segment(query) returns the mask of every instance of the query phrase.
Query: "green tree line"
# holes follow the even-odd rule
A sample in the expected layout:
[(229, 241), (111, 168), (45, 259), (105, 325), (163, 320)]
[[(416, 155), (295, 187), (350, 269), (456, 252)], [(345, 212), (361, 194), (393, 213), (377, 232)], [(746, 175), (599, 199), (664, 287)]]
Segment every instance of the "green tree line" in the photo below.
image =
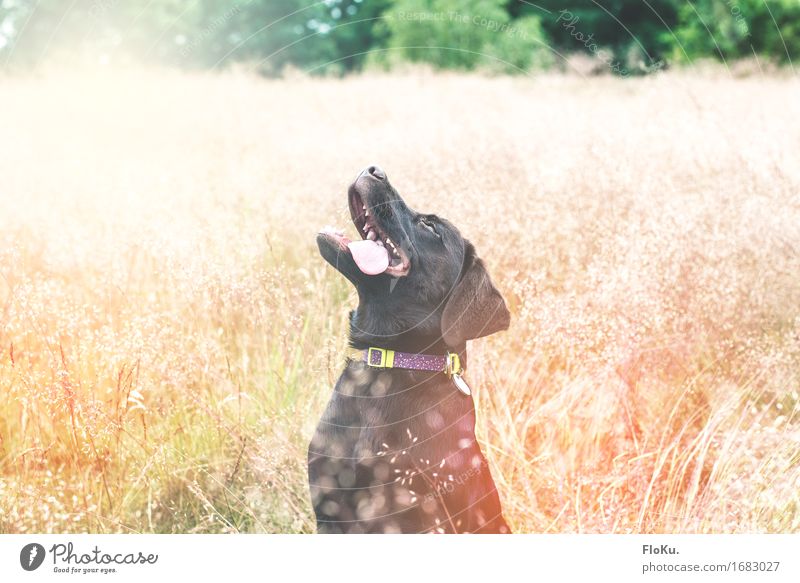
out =
[(733, 60), (747, 57), (787, 64), (800, 54), (800, 0), (452, 0), (181, 0), (157, 0), (134, 2), (123, 0), (0, 0), (0, 67), (29, 69), (57, 57), (70, 55), (116, 65), (129, 61), (166, 63), (186, 68), (223, 68), (244, 61), (266, 74), (279, 74), (287, 65), (314, 73), (337, 74), (372, 66), (388, 68), (402, 62), (426, 62), (437, 68), (470, 70), (483, 67), (512, 73), (563, 65), (566, 55), (585, 52), (602, 67), (620, 75), (644, 73), (667, 63), (692, 63), (699, 59)]

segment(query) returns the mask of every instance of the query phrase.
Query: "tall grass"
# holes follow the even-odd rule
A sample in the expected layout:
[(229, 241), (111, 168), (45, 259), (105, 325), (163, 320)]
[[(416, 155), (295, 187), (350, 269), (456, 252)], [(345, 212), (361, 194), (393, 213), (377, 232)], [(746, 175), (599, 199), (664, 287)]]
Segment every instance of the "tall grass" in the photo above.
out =
[(346, 355), (346, 312), (356, 301), (350, 286), (318, 257), (313, 234), (325, 223), (349, 226), (344, 191), (357, 170), (378, 161), (411, 205), (452, 219), (476, 245), (513, 311), (510, 331), (472, 344), (468, 377), (476, 392), (479, 431), (511, 526), (521, 532), (800, 532), (800, 169), (795, 160), (800, 132), (800, 102), (796, 83), (776, 78), (740, 80), (676, 73), (628, 81), (547, 76), (536, 79), (414, 74), (329, 80), (268, 81), (234, 74), (215, 76), (144, 72), (137, 74), (2, 80), (3, 137), (0, 146), (0, 532), (309, 532), (314, 526), (306, 491), (305, 448)]

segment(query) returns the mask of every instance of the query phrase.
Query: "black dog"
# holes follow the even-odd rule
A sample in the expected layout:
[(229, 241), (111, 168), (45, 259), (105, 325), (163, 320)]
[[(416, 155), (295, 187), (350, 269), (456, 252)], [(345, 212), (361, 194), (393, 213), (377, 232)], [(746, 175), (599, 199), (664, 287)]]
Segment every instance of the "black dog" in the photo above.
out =
[(466, 365), (466, 341), (508, 328), (510, 314), (473, 247), (448, 220), (412, 211), (389, 183), (384, 172), (374, 165), (362, 172), (348, 190), (351, 218), (363, 240), (354, 242), (329, 227), (316, 237), (321, 255), (356, 286), (360, 303), (350, 317), (350, 345), (365, 352), (363, 358), (349, 360), (310, 444), (308, 457), (310, 489), (319, 532), (330, 533), (455, 532), (508, 533), (497, 491), (474, 434), (475, 411), (468, 387), (460, 374)]

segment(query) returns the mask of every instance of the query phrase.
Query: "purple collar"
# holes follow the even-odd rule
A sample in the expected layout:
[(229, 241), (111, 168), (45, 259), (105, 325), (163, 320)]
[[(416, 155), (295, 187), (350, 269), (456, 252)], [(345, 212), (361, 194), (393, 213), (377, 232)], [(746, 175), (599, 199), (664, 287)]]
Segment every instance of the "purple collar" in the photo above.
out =
[(374, 347), (369, 347), (363, 354), (364, 362), (371, 367), (380, 368), (394, 368), (429, 371), (434, 372), (443, 372), (449, 376), (463, 374), (463, 370), (458, 353), (449, 352), (445, 355), (434, 355), (403, 352)]

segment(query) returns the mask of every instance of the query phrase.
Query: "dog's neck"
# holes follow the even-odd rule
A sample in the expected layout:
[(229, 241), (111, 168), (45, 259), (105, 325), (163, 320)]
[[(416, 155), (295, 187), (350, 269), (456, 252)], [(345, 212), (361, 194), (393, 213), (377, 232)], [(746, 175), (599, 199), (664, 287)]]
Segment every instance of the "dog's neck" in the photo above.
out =
[(465, 351), (465, 344), (457, 347), (447, 345), (441, 337), (425, 337), (406, 334), (397, 336), (371, 335), (362, 331), (356, 333), (351, 331), (350, 344), (354, 349), (367, 349), (371, 347), (376, 347), (410, 353), (444, 355), (450, 352), (461, 353)]
[(444, 355), (450, 352), (465, 354), (467, 345), (452, 346), (447, 344), (442, 337), (439, 318), (433, 317), (417, 319), (423, 324), (414, 325), (393, 316), (390, 311), (383, 309), (377, 310), (361, 305), (350, 314), (350, 345), (357, 349), (366, 349), (376, 347), (411, 353)]

